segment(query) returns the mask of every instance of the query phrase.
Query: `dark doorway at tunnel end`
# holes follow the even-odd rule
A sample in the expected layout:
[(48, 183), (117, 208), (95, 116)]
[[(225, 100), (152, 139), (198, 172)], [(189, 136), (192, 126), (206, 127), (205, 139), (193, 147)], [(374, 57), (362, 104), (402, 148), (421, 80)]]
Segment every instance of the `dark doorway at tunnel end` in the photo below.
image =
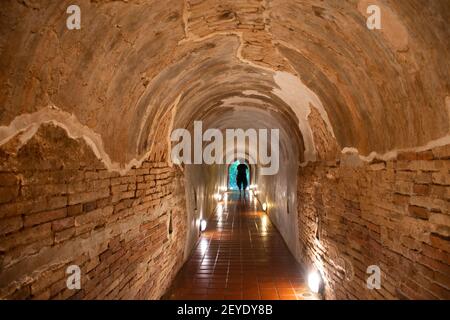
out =
[(237, 160), (230, 164), (228, 168), (228, 172), (227, 181), (228, 190), (239, 190), (239, 183), (244, 190), (250, 187), (252, 175), (251, 174), (251, 167), (246, 160)]

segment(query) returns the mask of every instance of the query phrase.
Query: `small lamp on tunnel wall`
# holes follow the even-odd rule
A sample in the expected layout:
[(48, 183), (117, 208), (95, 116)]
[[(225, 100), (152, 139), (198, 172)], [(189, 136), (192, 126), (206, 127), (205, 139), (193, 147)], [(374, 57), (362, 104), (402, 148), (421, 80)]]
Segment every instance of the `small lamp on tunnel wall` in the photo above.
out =
[(264, 202), (262, 205), (262, 208), (265, 213), (267, 210), (267, 203)]
[(202, 219), (200, 223), (200, 228), (201, 232), (204, 232), (206, 229), (207, 225), (207, 221), (204, 219)]
[(310, 290), (314, 293), (319, 293), (320, 289), (321, 291), (322, 283), (322, 279), (319, 272), (316, 270), (312, 270), (314, 271), (310, 271), (308, 275), (308, 286)]

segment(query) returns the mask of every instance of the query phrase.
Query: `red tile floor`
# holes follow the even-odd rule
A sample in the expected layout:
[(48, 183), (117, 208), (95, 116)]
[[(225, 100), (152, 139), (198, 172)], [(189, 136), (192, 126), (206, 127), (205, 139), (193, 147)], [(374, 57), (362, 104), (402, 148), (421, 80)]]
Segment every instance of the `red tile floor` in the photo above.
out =
[(301, 268), (288, 249), (277, 229), (272, 224), (264, 212), (258, 210), (256, 199), (247, 193), (246, 198), (239, 196), (239, 192), (228, 192), (228, 201), (221, 202), (213, 217), (209, 221), (206, 229), (192, 255), (182, 268), (165, 296), (168, 299), (180, 299), (195, 300), (208, 299), (225, 300), (234, 299), (263, 300), (302, 300), (317, 298), (314, 294), (310, 293), (302, 274)]

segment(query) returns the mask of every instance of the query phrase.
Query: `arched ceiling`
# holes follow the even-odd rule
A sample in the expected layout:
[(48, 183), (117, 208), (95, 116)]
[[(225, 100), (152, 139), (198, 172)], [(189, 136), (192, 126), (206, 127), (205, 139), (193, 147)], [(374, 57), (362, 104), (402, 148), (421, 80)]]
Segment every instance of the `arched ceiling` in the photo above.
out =
[(125, 163), (144, 154), (152, 142), (152, 133), (163, 116), (175, 110), (174, 126), (186, 127), (201, 117), (213, 126), (249, 127), (252, 119), (257, 126), (282, 127), (284, 138), (293, 143), (300, 143), (299, 150), (304, 152), (303, 160), (314, 160), (317, 148), (317, 122), (322, 124), (321, 132), (335, 140), (339, 148), (354, 147), (363, 155), (373, 151), (381, 153), (398, 148), (415, 147), (447, 135), (449, 130), (450, 90), (450, 2), (435, 0), (424, 3), (420, 0), (396, 1), (369, 1), (381, 7), (383, 29), (370, 31), (366, 26), (367, 0), (296, 0), (234, 0), (100, 1), (78, 0), (82, 16), (82, 29), (69, 31), (66, 27), (66, 9), (72, 2), (68, 1), (6, 0), (2, 5), (0, 20), (0, 126), (7, 126), (17, 117), (24, 113), (32, 114), (51, 105), (74, 116), (79, 122), (100, 136), (107, 154), (115, 161)]

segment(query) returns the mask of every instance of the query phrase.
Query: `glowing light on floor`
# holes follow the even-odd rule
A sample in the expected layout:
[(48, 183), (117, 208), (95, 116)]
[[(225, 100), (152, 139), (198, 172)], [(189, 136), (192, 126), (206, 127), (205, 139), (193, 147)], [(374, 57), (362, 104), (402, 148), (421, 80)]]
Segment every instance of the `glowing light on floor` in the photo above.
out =
[[(268, 226), (269, 221), (267, 215), (263, 215), (262, 217), (261, 215), (261, 229), (263, 232), (267, 232)], [(263, 236), (265, 235), (264, 233)]]
[(311, 291), (315, 293), (318, 293), (320, 288), (321, 282), (321, 278), (318, 272), (317, 271), (313, 271), (309, 273), (308, 278), (308, 286)]
[(203, 219), (202, 218), (200, 225), (200, 229), (202, 232), (206, 230), (207, 225), (207, 221)]
[(199, 246), (201, 253), (201, 254), (205, 254), (207, 250), (208, 246), (208, 240), (204, 238), (202, 239), (201, 240)]
[(267, 203), (263, 203), (262, 206), (263, 211), (266, 211), (267, 209)]
[(220, 218), (222, 216), (223, 212), (223, 206), (220, 202), (217, 207), (217, 214)]
[(268, 219), (266, 215), (265, 215), (261, 217), (262, 226), (265, 227), (267, 226), (268, 220)]

